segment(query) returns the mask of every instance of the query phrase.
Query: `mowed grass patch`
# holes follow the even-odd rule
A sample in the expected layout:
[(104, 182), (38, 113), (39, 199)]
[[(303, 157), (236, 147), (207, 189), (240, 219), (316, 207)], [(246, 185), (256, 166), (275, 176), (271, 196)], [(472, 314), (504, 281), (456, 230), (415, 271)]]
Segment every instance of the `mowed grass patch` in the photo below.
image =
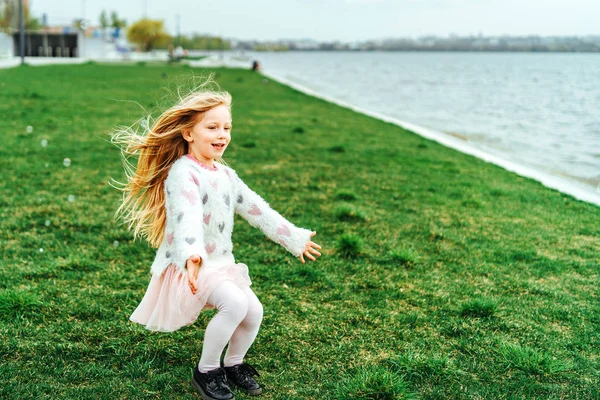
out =
[[(265, 306), (264, 325), (246, 359), (260, 370), (266, 399), (363, 398), (597, 398), (600, 344), (599, 270), (600, 209), (463, 154), (445, 148), (402, 129), (307, 96), (246, 70), (216, 70), (218, 82), (233, 95), (234, 138), (225, 158), (245, 182), (292, 222), (319, 232), (314, 240), (323, 246), (323, 256), (315, 263), (302, 264), (242, 220), (237, 218), (234, 238), (236, 259), (249, 265), (255, 291)], [(214, 313), (204, 312), (196, 323), (171, 334), (151, 333), (127, 320), (146, 290), (154, 250), (137, 240), (113, 218), (121, 196), (108, 182), (124, 179), (119, 153), (107, 140), (117, 125), (130, 125), (148, 111), (170, 105), (174, 87), (208, 72), (174, 65), (90, 65), (31, 67), (0, 70), (1, 164), (0, 229), (0, 354), (1, 398), (196, 398), (189, 385), (190, 372), (201, 352), (203, 330)]]

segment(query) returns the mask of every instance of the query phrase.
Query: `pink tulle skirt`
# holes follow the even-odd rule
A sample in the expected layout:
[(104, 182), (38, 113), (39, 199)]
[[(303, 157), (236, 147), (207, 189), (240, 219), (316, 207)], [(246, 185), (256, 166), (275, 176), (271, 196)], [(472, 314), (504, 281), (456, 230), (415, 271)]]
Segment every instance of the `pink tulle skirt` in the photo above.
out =
[(170, 264), (159, 276), (153, 275), (142, 301), (130, 317), (131, 321), (144, 325), (148, 330), (167, 332), (171, 332), (195, 322), (202, 310), (206, 308), (213, 308), (206, 302), (213, 290), (225, 281), (231, 281), (242, 289), (251, 285), (247, 265), (240, 263), (231, 263), (217, 267), (213, 266), (201, 266), (196, 284), (198, 289), (196, 295), (192, 294), (186, 274), (174, 264)]

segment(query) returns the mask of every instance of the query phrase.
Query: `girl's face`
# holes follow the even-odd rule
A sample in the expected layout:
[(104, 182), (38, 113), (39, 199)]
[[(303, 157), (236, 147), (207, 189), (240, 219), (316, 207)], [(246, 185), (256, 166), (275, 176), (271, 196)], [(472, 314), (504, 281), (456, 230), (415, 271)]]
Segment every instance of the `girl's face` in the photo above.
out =
[(214, 161), (221, 158), (231, 139), (231, 135), (232, 121), (230, 112), (227, 106), (221, 105), (211, 109), (204, 114), (203, 118), (196, 123), (190, 132), (183, 132), (183, 136), (189, 145), (189, 153), (197, 160), (212, 167)]

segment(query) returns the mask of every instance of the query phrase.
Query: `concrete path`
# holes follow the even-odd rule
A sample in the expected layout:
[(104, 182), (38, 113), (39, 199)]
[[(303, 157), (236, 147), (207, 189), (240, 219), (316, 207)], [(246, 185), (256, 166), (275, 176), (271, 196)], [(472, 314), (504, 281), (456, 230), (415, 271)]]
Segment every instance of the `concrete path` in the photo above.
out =
[[(26, 57), (24, 62), (28, 65), (37, 66), (43, 65), (60, 64), (80, 64), (89, 61), (85, 59), (75, 58), (63, 58), (41, 57)], [(11, 58), (4, 58), (0, 59), (0, 69), (5, 68), (12, 68), (20, 65), (21, 61), (20, 57), (13, 57)]]

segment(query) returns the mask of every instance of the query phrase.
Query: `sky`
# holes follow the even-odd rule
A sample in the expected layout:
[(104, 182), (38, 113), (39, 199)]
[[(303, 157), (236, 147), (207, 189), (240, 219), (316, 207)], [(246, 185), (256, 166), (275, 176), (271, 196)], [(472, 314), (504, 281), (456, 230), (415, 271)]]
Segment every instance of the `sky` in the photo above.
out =
[(418, 37), (426, 35), (446, 36), (453, 34), (462, 36), (482, 34), (486, 36), (513, 35), (567, 36), (600, 35), (600, 0), (210, 0), (35, 0), (30, 0), (32, 14), (37, 17), (47, 14), (49, 25), (64, 25), (76, 18), (85, 18), (93, 25), (98, 25), (100, 11), (115, 11), (130, 24), (144, 17), (164, 20), (167, 31), (173, 35), (177, 33), (177, 19), (182, 34), (199, 33), (245, 40), (310, 39), (321, 41), (336, 41), (349, 42), (398, 37)]

